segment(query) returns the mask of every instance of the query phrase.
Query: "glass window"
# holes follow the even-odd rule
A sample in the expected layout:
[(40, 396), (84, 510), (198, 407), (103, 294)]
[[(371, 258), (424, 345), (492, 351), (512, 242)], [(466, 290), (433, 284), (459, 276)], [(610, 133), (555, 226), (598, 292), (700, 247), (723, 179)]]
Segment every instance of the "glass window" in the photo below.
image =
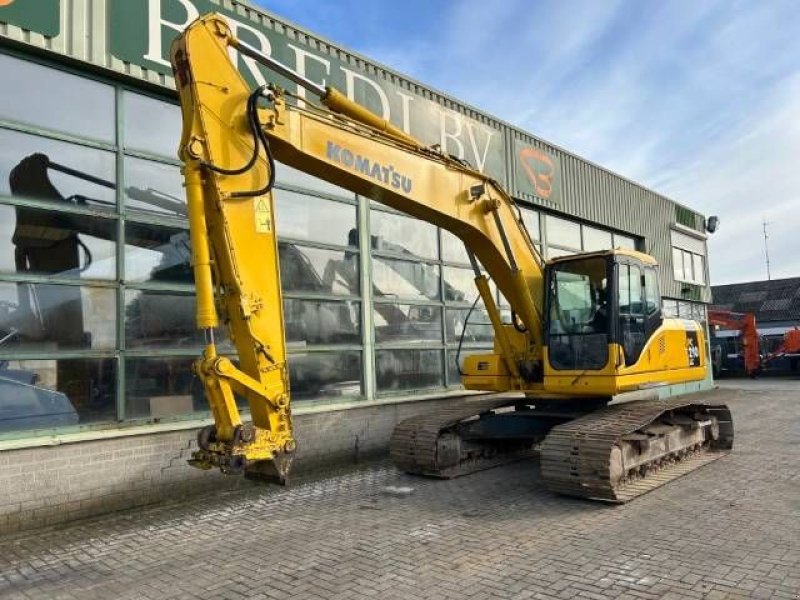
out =
[(678, 248), (672, 247), (673, 270), (674, 278), (679, 281), (685, 281), (686, 277), (685, 279), (683, 264), (683, 251)]
[(175, 104), (131, 92), (125, 90), (123, 99), (124, 129), (125, 148), (143, 151), (176, 159), (182, 128), (182, 117), (180, 108)]
[(287, 342), (290, 348), (302, 347), (315, 344), (360, 344), (360, 303), (352, 301), (333, 301), (284, 299), (283, 306)]
[(691, 255), (693, 263), (694, 279), (695, 283), (701, 284), (705, 283), (704, 257), (700, 255), (696, 254)]
[[(125, 291), (125, 337), (127, 349), (179, 348), (201, 348), (204, 344), (203, 336), (197, 328), (195, 319), (196, 301), (194, 294), (184, 294), (173, 292), (130, 290)], [(218, 349), (223, 352), (232, 351), (233, 347), (229, 339), (226, 327), (222, 326), (217, 329), (216, 338)]]
[(391, 350), (384, 350), (376, 350), (375, 355), (377, 388), (379, 392), (403, 391), (418, 390), (427, 388), (442, 387), (443, 383), (442, 362), (442, 350), (395, 349)]
[(125, 157), (125, 208), (167, 214), (179, 217), (184, 217), (188, 216), (183, 180), (179, 167), (131, 157)]
[(442, 335), (442, 311), (440, 307), (424, 305), (416, 305), (385, 303), (374, 303), (375, 342), (380, 343), (427, 343), (434, 342), (441, 343)]
[(22, 283), (0, 283), (0, 352), (19, 351), (35, 351), (44, 352), (68, 349), (102, 350), (115, 348), (116, 336), (116, 295), (113, 289), (76, 286)]
[(351, 251), (341, 251), (306, 247), (286, 242), (279, 242), (280, 270), (282, 289), (289, 292), (305, 292), (344, 295), (358, 295), (360, 290), (358, 253)]
[(494, 340), (494, 332), (487, 312), (479, 303), (469, 316), (469, 321), (465, 322), (470, 309), (452, 309), (448, 308), (445, 312), (446, 341), (450, 344), (458, 344), (464, 332), (463, 344), (490, 343)]
[(663, 308), (662, 308), (664, 316), (674, 318), (678, 317), (678, 304), (676, 300), (664, 299), (663, 302)]
[(372, 240), (372, 250), (402, 254), (408, 254), (425, 258), (438, 259), (437, 228), (432, 224), (410, 217), (372, 209), (370, 213)]
[(541, 239), (540, 232), (540, 216), (538, 212), (527, 208), (520, 208), (523, 222), (531, 238), (537, 241)]
[(693, 268), (692, 254), (686, 251), (682, 251), (683, 259), (684, 273), (685, 281), (691, 282), (695, 281), (695, 278)]
[[(114, 153), (0, 128), (0, 195), (8, 195), (82, 205), (94, 208), (113, 210), (116, 205), (115, 186), (116, 170)], [(103, 181), (103, 183), (89, 181), (75, 174), (67, 174), (59, 167), (64, 167)], [(16, 98), (15, 94), (5, 94)]]
[(609, 232), (590, 227), (583, 226), (583, 250), (587, 252), (607, 250), (613, 248), (612, 239), (612, 234)]
[(658, 281), (656, 271), (652, 268), (645, 268), (645, 286), (646, 308), (646, 314), (651, 314), (658, 310), (660, 297), (658, 290)]
[(581, 233), (579, 224), (549, 215), (546, 215), (545, 221), (548, 243), (577, 250), (581, 250)]
[(116, 421), (115, 374), (115, 361), (111, 359), (17, 359), (0, 361), (0, 432), (19, 430), (49, 429), (88, 423)]
[(276, 163), (276, 181), (278, 185), (285, 184), (331, 195), (352, 199), (355, 197), (354, 193), (329, 183), (323, 180), (288, 166), (281, 163)]
[(125, 226), (125, 280), (139, 282), (151, 281), (193, 284), (193, 274), (191, 266), (191, 248), (188, 230), (176, 227), (136, 223), (128, 221)]
[(450, 262), (465, 264), (470, 264), (466, 248), (464, 242), (453, 234), (446, 230), (440, 229), (441, 234), (442, 254), (442, 260)]
[(633, 250), (636, 250), (636, 244), (634, 238), (617, 234), (614, 234), (614, 248), (621, 248)]
[(46, 275), (79, 279), (112, 279), (116, 276), (115, 243), (117, 222), (111, 219), (16, 206), (0, 205), (0, 271), (8, 273), (20, 273)]
[(125, 418), (149, 418), (156, 419), (190, 414), (209, 410), (204, 394), (202, 383), (196, 376), (192, 367), (195, 358), (156, 357), (152, 358), (129, 358), (125, 362)]
[(390, 297), (417, 300), (438, 300), (440, 296), (440, 266), (418, 262), (390, 259), (382, 257), (372, 257), (372, 274), (373, 292), (375, 296)]
[[(550, 319), (550, 333), (554, 335), (569, 334), (605, 334), (608, 330), (608, 312), (606, 304), (606, 261), (602, 258), (592, 258), (560, 263), (554, 267), (552, 273), (552, 297)], [(627, 267), (623, 265), (620, 269), (620, 298), (627, 298), (627, 284), (624, 284), (623, 271), (627, 275)]]
[(629, 265), (619, 265), (619, 309), (621, 314), (639, 315), (644, 314), (642, 304), (643, 296), (641, 271), (638, 267)]
[(299, 354), (293, 353), (289, 355), (290, 378), (291, 392), (294, 400), (313, 399), (328, 399), (344, 397), (356, 397), (361, 395), (361, 380), (362, 368), (361, 351), (339, 351), (337, 352), (314, 352)]
[(467, 269), (455, 267), (443, 267), (445, 301), (449, 302), (466, 303), (472, 303), (478, 297), (479, 293), (475, 281), (475, 274), (471, 268)]
[(89, 137), (113, 143), (115, 138), (115, 96), (113, 87), (82, 77), (6, 55), (0, 53), (0, 70), (3, 80), (3, 88), (14, 92), (0, 94), (0, 118), (19, 121), (84, 137)]
[(577, 253), (577, 251), (570, 250), (552, 247), (553, 246), (549, 246), (547, 250), (547, 258), (551, 259), (560, 257), (573, 255)]
[(358, 233), (356, 223), (356, 206), (282, 190), (275, 190), (276, 206), (276, 227), (279, 237), (307, 240), (337, 245), (358, 247)]

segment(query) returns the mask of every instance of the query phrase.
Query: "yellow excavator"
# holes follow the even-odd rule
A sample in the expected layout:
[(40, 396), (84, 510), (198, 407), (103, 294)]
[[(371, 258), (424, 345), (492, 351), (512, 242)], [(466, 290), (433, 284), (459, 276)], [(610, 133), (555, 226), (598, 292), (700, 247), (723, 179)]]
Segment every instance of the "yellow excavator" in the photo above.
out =
[[(197, 326), (205, 332), (206, 347), (195, 367), (211, 407), (215, 424), (201, 430), (191, 464), (285, 483), (295, 453), (273, 199), (275, 160), (447, 230), (464, 241), (480, 296), (496, 337), (492, 353), (467, 356), (463, 366), (463, 387), (494, 394), (469, 395), (449, 408), (400, 422), (392, 435), (390, 453), (398, 467), (406, 472), (448, 478), (483, 469), (538, 450), (545, 484), (557, 493), (620, 503), (631, 499), (729, 452), (734, 439), (730, 410), (711, 393), (659, 400), (660, 387), (705, 379), (708, 367), (705, 336), (699, 323), (662, 317), (656, 260), (644, 253), (619, 249), (562, 257), (546, 262), (539, 256), (514, 201), (495, 181), (468, 164), (420, 141), (329, 87), (319, 86), (236, 38), (222, 15), (209, 14), (192, 23), (174, 42), (170, 54), (184, 120), (179, 155), (183, 162), (197, 300)], [(319, 100), (291, 104), (291, 94), (274, 83), (251, 90), (231, 61), (237, 52), (300, 86)], [(238, 353), (238, 365), (217, 351), (213, 333), (221, 320), (227, 325)], [(511, 322), (504, 322), (489, 282), (490, 278), (511, 307)], [(247, 401), (252, 422), (242, 422), (236, 397)]]

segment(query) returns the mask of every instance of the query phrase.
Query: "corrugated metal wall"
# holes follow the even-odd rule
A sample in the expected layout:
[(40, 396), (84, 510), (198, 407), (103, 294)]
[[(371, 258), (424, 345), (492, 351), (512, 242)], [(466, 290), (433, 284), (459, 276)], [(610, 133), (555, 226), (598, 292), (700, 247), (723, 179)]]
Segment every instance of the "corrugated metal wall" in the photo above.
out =
[[(504, 183), (515, 195), (547, 210), (572, 216), (645, 238), (647, 251), (653, 254), (662, 266), (662, 295), (678, 298), (687, 295), (686, 284), (675, 282), (672, 276), (670, 248), (670, 227), (678, 221), (702, 233), (702, 216), (658, 194), (464, 104), (352, 52), (347, 51), (248, 5), (228, 0), (210, 0), (226, 9), (234, 12), (243, 20), (279, 33), (296, 43), (303, 44), (316, 53), (336, 57), (375, 78), (380, 78), (503, 132), (509, 163)], [(61, 19), (59, 36), (51, 38), (0, 22), (0, 36), (93, 65), (125, 76), (174, 90), (174, 80), (170, 77), (120, 60), (111, 55), (108, 49), (107, 11), (109, 2), (123, 0), (61, 0)], [(561, 181), (561, 193), (558, 202), (553, 202), (519, 192), (514, 186), (516, 165), (513, 152), (515, 139), (558, 157)], [(692, 297), (710, 301), (710, 287), (689, 290)]]

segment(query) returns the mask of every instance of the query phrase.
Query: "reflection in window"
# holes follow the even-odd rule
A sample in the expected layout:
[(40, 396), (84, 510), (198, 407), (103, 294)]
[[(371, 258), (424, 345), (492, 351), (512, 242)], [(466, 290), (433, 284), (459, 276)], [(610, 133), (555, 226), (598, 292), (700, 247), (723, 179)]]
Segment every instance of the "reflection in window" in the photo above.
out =
[[(125, 291), (125, 337), (127, 349), (176, 348), (201, 348), (204, 343), (203, 335), (197, 328), (195, 317), (196, 309), (196, 297), (192, 294), (184, 294), (173, 292), (130, 290)], [(215, 338), (219, 350), (225, 352), (233, 350), (226, 327), (222, 326), (217, 329)]]
[(486, 310), (482, 308), (482, 303), (479, 303), (469, 315), (469, 321), (466, 320), (469, 312), (468, 308), (458, 309), (447, 309), (445, 315), (446, 337), (447, 343), (459, 343), (463, 335), (463, 344), (488, 343), (493, 342), (494, 334), (490, 319)]
[(341, 397), (350, 398), (361, 395), (361, 351), (340, 351), (338, 352), (318, 352), (299, 354), (290, 354), (288, 358), (290, 370), (290, 382), (293, 400), (321, 398), (326, 399), (333, 399)]
[(564, 256), (569, 256), (577, 253), (576, 251), (558, 248), (548, 246), (547, 253), (547, 258), (550, 259), (556, 258)]
[(281, 282), (283, 291), (298, 292), (323, 293), (341, 295), (358, 295), (360, 288), (358, 260), (358, 253), (351, 251), (339, 251), (306, 247), (279, 241), (279, 259)]
[(636, 248), (635, 240), (630, 237), (617, 234), (614, 234), (614, 248), (622, 248), (626, 249), (635, 250)]
[(581, 239), (580, 224), (569, 221), (546, 214), (545, 220), (548, 243), (577, 250), (581, 249)]
[(352, 301), (324, 301), (318, 300), (284, 299), (283, 305), (287, 344), (292, 348), (316, 344), (360, 344), (360, 303)]
[(125, 280), (138, 282), (153, 281), (192, 284), (194, 280), (191, 265), (191, 250), (188, 230), (175, 227), (135, 223), (128, 221), (125, 226)]
[(440, 231), (441, 236), (442, 254), (442, 258), (444, 261), (464, 264), (469, 265), (469, 259), (464, 242), (453, 234), (446, 230), (442, 229)]
[(442, 334), (442, 309), (434, 306), (385, 303), (375, 303), (374, 308), (375, 338), (376, 343), (418, 343), (441, 342)]
[(663, 299), (663, 306), (662, 310), (665, 317), (669, 317), (678, 318), (678, 301), (669, 299)]
[(443, 270), (445, 299), (447, 302), (472, 303), (479, 295), (477, 287), (475, 283), (475, 276), (473, 270), (454, 267), (444, 267)]
[(610, 232), (605, 231), (586, 226), (583, 226), (583, 250), (587, 252), (607, 250), (613, 248), (612, 235)]
[[(115, 205), (115, 157), (114, 153), (8, 130), (0, 129), (0, 195), (9, 195), (91, 207), (98, 209), (113, 209)], [(91, 182), (85, 176), (96, 179)]]
[[(5, 119), (21, 121), (26, 123), (114, 143), (115, 134), (114, 87), (7, 55), (0, 54), (0, 71), (3, 75), (3, 88), (14, 92), (0, 94), (0, 115)], [(57, 98), (52, 94), (47, 91), (57, 91)]]
[(177, 105), (153, 98), (131, 92), (125, 90), (123, 99), (124, 105), (124, 132), (125, 148), (143, 151), (176, 159), (181, 134), (182, 120), (180, 109)]
[(67, 359), (27, 360), (19, 358), (14, 360), (0, 360), (0, 422), (0, 432), (54, 428), (96, 422), (112, 422), (116, 420), (115, 375), (114, 359)]
[(276, 227), (279, 237), (307, 240), (342, 246), (358, 247), (358, 235), (356, 227), (356, 207), (352, 205), (282, 190), (275, 190), (276, 208)]
[(372, 249), (378, 251), (399, 254), (408, 254), (425, 258), (438, 259), (437, 228), (433, 225), (414, 218), (372, 209), (370, 213), (370, 223), (372, 238)]
[(523, 222), (530, 236), (534, 240), (540, 240), (540, 216), (538, 212), (525, 208), (520, 208), (522, 216)]
[(372, 272), (373, 292), (375, 296), (420, 300), (438, 300), (440, 296), (439, 288), (440, 282), (440, 272), (438, 266), (417, 262), (389, 259), (381, 257), (372, 257)]
[(285, 184), (307, 189), (332, 195), (353, 199), (356, 195), (349, 191), (329, 183), (323, 180), (288, 166), (281, 163), (276, 163), (276, 181), (278, 185)]
[(113, 289), (75, 286), (23, 283), (0, 283), (0, 352), (19, 351), (37, 351), (41, 352), (70, 349), (114, 349), (116, 338), (116, 295)]
[(0, 271), (8, 273), (48, 275), (79, 279), (114, 279), (116, 272), (115, 248), (116, 230), (116, 220), (16, 206), (0, 205)]
[(195, 359), (162, 357), (152, 358), (129, 358), (125, 361), (125, 418), (157, 418), (173, 417), (208, 410), (208, 405), (205, 399), (202, 384), (193, 372), (192, 365)]
[(442, 352), (438, 350), (398, 349), (391, 350), (376, 350), (375, 355), (377, 388), (379, 392), (418, 390), (428, 388), (439, 387), (443, 386)]
[(164, 213), (179, 217), (184, 217), (188, 215), (182, 176), (178, 167), (131, 157), (125, 157), (125, 204), (126, 208), (151, 212)]

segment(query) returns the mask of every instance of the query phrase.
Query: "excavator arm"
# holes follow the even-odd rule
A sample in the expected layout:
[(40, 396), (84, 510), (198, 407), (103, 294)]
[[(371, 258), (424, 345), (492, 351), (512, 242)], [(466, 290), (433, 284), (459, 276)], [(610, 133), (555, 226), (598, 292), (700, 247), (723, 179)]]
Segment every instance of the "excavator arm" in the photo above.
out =
[[(195, 464), (285, 480), (295, 447), (290, 416), (287, 364), (272, 190), (275, 160), (449, 230), (465, 242), (474, 269), (478, 288), (491, 320), (506, 369), (520, 390), (524, 381), (541, 380), (542, 364), (543, 264), (511, 198), (491, 179), (460, 160), (428, 147), (330, 88), (322, 88), (237, 40), (223, 18), (212, 13), (196, 21), (174, 42), (171, 54), (184, 120), (179, 152), (184, 167), (197, 297), (197, 324), (206, 334), (206, 348), (195, 368), (205, 387), (216, 425), (201, 432)], [(275, 85), (251, 91), (230, 58), (237, 50), (314, 93), (325, 108), (286, 104), (287, 93)], [(239, 365), (218, 354), (212, 334), (220, 319), (228, 324), (239, 358)], [(513, 309), (516, 326), (503, 324), (481, 264)], [(247, 399), (253, 425), (242, 423), (236, 398)]]

